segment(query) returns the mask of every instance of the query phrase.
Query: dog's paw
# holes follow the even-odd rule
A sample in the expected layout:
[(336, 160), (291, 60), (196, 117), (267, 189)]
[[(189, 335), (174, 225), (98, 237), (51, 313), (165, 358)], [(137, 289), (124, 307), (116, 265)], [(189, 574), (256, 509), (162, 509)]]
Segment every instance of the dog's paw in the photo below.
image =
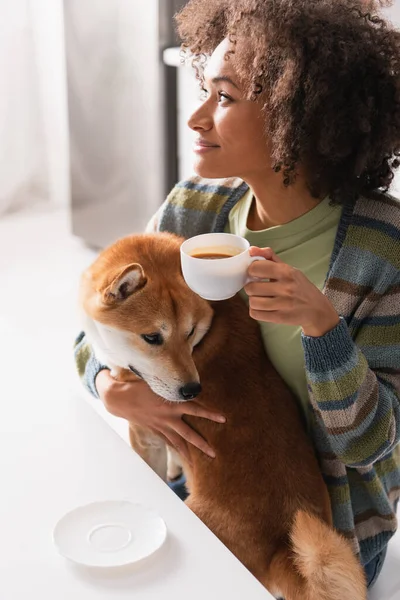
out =
[(177, 453), (173, 448), (167, 446), (167, 478), (169, 481), (173, 481), (181, 477), (183, 470), (179, 455)]
[(168, 465), (167, 476), (168, 481), (174, 481), (180, 478), (183, 472), (182, 468), (178, 465), (174, 464), (175, 465)]

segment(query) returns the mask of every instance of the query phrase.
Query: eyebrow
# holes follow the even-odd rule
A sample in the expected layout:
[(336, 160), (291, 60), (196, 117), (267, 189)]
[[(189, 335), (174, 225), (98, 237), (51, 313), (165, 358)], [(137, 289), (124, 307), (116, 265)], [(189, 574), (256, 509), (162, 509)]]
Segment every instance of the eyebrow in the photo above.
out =
[(240, 91), (239, 88), (230, 77), (226, 76), (218, 76), (211, 79), (212, 83), (227, 82), (234, 86), (234, 87)]

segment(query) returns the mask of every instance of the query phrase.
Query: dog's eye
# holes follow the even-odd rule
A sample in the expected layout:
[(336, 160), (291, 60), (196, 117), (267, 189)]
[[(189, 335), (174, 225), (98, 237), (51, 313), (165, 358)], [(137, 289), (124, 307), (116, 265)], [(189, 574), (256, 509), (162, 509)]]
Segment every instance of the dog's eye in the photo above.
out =
[(157, 333), (155, 334), (145, 334), (141, 335), (142, 339), (148, 343), (148, 344), (155, 345), (162, 345), (163, 341), (161, 334)]
[(188, 333), (188, 338), (190, 337), (194, 334), (195, 330), (195, 326), (193, 326), (193, 327), (189, 334)]

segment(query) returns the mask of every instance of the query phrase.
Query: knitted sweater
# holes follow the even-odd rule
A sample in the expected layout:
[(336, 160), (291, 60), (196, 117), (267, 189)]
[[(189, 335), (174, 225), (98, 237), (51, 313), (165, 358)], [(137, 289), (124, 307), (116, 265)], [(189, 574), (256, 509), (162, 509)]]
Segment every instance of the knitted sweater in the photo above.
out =
[[(323, 291), (340, 315), (340, 322), (333, 330), (318, 338), (302, 336), (309, 395), (311, 433), (331, 500), (334, 525), (351, 543), (363, 565), (372, 560), (388, 542), (397, 529), (396, 508), (400, 493), (400, 388), (400, 203), (388, 195), (379, 194), (374, 199), (360, 198), (353, 207), (344, 206)], [(211, 182), (195, 177), (177, 184), (153, 219), (152, 228), (157, 231), (168, 231), (187, 237), (212, 231), (224, 231), (230, 210), (249, 188), (239, 179)], [(94, 380), (102, 365), (95, 359), (82, 331), (76, 342), (75, 353), (78, 370), (86, 387), (97, 397)]]

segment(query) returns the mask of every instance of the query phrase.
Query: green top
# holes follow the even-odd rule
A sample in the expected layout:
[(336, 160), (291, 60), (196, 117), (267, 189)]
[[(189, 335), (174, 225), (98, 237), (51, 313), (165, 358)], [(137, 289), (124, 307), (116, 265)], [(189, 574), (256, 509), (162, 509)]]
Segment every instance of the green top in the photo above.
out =
[[(328, 273), (330, 260), (341, 214), (341, 206), (329, 206), (329, 196), (307, 213), (285, 224), (258, 231), (253, 231), (247, 228), (247, 221), (253, 195), (250, 189), (231, 211), (225, 231), (245, 237), (254, 247), (269, 247), (286, 263), (302, 271), (311, 282), (322, 290)], [(307, 386), (304, 352), (301, 339), (301, 327), (267, 322), (259, 322), (266, 350), (271, 361), (284, 380), (302, 404), (306, 419), (308, 414), (309, 396)], [(248, 303), (247, 294), (243, 291), (242, 295)]]

